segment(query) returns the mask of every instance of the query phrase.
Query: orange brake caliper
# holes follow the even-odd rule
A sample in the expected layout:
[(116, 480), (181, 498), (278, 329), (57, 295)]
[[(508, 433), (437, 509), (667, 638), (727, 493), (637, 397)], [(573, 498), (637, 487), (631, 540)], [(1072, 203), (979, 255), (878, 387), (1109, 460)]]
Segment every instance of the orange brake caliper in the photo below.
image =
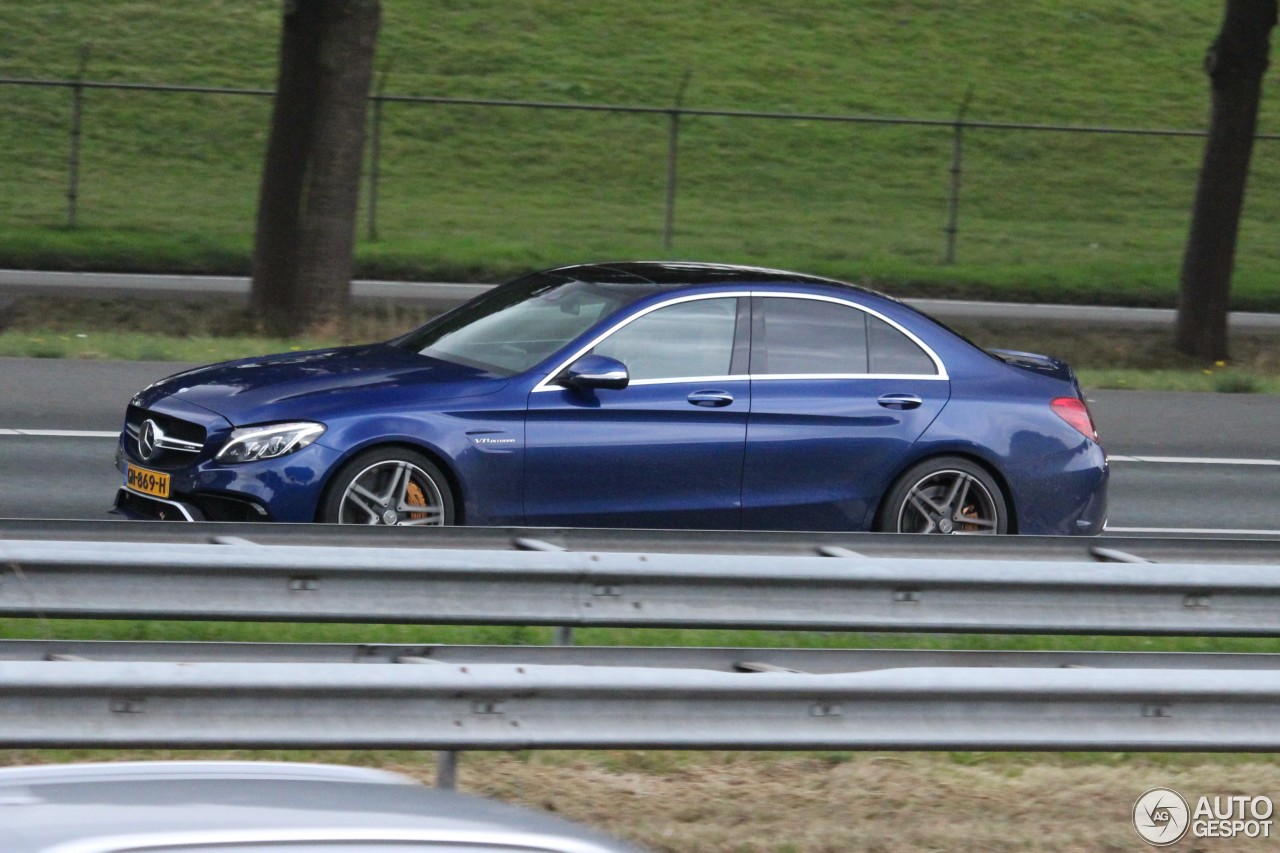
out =
[[(416, 506), (427, 507), (427, 502), (426, 497), (421, 487), (416, 483), (411, 481), (406, 490), (406, 503), (411, 506)], [(428, 513), (410, 513), (408, 517), (412, 520), (419, 520), (426, 517)]]

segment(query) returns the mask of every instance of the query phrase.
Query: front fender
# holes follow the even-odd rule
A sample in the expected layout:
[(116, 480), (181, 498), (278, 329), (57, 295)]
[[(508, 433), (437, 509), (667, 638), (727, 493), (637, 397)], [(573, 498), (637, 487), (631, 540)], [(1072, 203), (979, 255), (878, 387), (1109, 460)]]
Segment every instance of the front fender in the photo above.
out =
[(327, 474), (323, 488), (327, 491), (337, 470), (359, 454), (377, 447), (403, 445), (425, 454), (446, 474), (467, 524), (487, 525), (518, 524), (523, 522), (523, 459), (524, 429), (523, 420), (490, 416), (482, 418), (445, 413), (431, 413), (423, 416), (392, 415), (376, 418), (366, 418), (333, 426), (321, 440), (339, 450), (340, 459)]

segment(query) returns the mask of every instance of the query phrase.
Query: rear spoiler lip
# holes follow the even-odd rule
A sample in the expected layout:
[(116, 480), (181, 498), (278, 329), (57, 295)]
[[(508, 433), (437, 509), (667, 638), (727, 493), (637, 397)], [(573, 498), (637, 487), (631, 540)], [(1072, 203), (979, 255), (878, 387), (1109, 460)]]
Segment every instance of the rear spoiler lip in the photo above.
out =
[(1064, 381), (1072, 385), (1079, 395), (1080, 389), (1074, 371), (1067, 362), (1047, 355), (1020, 351), (999, 349), (991, 349), (987, 352), (1009, 365)]

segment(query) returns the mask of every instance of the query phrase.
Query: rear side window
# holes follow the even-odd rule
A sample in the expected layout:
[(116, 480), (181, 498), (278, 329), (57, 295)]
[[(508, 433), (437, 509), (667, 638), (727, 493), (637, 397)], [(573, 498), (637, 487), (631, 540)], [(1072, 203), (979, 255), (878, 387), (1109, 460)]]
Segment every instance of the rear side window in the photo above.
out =
[(876, 374), (937, 375), (937, 369), (933, 359), (913, 341), (899, 330), (878, 318), (867, 315), (870, 363), (870, 372)]
[(778, 297), (756, 297), (753, 301), (753, 321), (751, 373), (755, 375), (862, 375), (866, 374), (937, 375), (935, 362), (922, 348), (901, 331), (884, 321), (850, 305), (822, 300)]
[(752, 374), (861, 374), (867, 372), (868, 361), (865, 314), (849, 306), (824, 301), (789, 298), (756, 298), (751, 370)]

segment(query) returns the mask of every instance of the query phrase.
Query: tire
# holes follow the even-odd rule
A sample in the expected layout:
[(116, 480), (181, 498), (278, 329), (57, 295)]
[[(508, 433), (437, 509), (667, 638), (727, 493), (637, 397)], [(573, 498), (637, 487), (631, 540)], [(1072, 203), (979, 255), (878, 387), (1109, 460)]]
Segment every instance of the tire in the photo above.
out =
[(361, 453), (341, 467), (326, 490), (317, 515), (319, 521), (330, 523), (409, 526), (451, 526), (455, 519), (455, 500), (447, 481), (440, 469), (420, 453), (404, 447), (384, 447)]
[(941, 456), (918, 463), (898, 478), (887, 494), (876, 520), (875, 529), (884, 532), (948, 534), (1005, 534), (1009, 532), (1009, 511), (1007, 501), (999, 485), (986, 469), (964, 458), (952, 456)]

